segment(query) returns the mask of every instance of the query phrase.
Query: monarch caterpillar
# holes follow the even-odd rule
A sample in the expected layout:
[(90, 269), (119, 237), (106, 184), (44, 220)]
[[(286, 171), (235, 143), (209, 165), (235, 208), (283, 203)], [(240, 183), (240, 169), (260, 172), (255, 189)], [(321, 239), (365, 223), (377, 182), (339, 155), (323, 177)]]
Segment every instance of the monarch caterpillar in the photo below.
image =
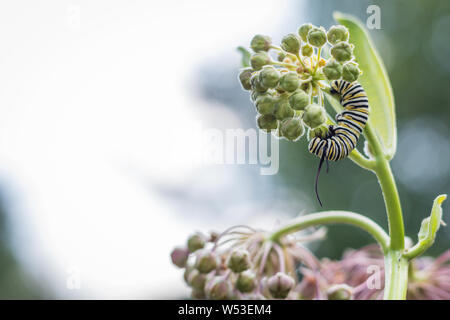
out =
[(331, 83), (330, 94), (338, 94), (340, 97), (340, 104), (344, 107), (344, 111), (336, 115), (336, 119), (337, 125), (329, 125), (327, 133), (325, 137), (315, 137), (311, 139), (308, 148), (310, 153), (315, 154), (320, 160), (315, 183), (315, 192), (320, 205), (322, 205), (317, 189), (318, 179), (323, 162), (326, 160), (327, 164), (327, 172), (328, 170), (328, 160), (333, 161), (338, 161), (348, 156), (356, 146), (358, 139), (364, 128), (368, 119), (369, 113), (369, 106), (367, 96), (362, 86), (355, 82), (351, 83), (343, 80), (336, 80)]

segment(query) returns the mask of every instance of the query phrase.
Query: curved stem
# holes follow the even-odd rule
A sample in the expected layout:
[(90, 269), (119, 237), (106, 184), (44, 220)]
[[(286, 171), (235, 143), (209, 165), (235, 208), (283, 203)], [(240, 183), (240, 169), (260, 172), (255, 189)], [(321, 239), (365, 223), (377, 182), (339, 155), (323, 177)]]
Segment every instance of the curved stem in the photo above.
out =
[(280, 238), (288, 234), (302, 230), (312, 226), (338, 223), (354, 225), (368, 232), (380, 245), (384, 253), (389, 247), (389, 238), (385, 231), (380, 226), (370, 219), (362, 215), (356, 213), (344, 211), (324, 211), (326, 212), (315, 213), (302, 216), (285, 226), (279, 229), (270, 235), (269, 239), (274, 242), (279, 242)]
[(389, 233), (391, 240), (390, 248), (393, 250), (404, 250), (404, 228), (401, 205), (395, 181), (390, 166), (389, 162), (386, 158), (380, 143), (369, 123), (368, 122), (364, 131), (366, 138), (369, 143), (373, 153), (374, 153), (375, 163), (373, 170), (377, 176), (383, 195), (389, 223)]

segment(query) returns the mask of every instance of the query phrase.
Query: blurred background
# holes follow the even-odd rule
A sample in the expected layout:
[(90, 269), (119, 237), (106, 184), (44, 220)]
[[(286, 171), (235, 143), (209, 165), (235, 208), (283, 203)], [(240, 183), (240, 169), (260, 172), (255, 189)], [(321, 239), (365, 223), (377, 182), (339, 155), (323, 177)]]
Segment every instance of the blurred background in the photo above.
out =
[[(1, 2), (0, 8), (0, 299), (83, 298), (184, 298), (187, 293), (180, 271), (170, 264), (169, 254), (173, 246), (182, 244), (193, 231), (221, 230), (230, 225), (243, 223), (270, 229), (300, 213), (319, 210), (312, 186), (318, 160), (308, 153), (305, 140), (295, 143), (280, 141), (279, 172), (275, 175), (261, 175), (259, 164), (216, 164), (196, 160), (194, 150), (205, 143), (190, 128), (219, 130), (256, 128), (254, 107), (236, 79), (241, 58), (235, 47), (248, 44), (255, 33), (269, 34), (277, 44), (286, 33), (295, 32), (302, 23), (309, 22), (329, 28), (333, 24), (332, 12), (336, 10), (353, 14), (364, 22), (368, 19), (367, 6), (375, 4), (381, 8), (381, 29), (370, 31), (388, 70), (395, 94), (399, 135), (398, 151), (392, 163), (403, 205), (407, 234), (415, 240), (422, 219), (429, 214), (433, 198), (441, 193), (449, 193), (450, 161), (449, 109), (450, 93), (450, 1), (339, 1), (203, 0), (181, 1), (25, 1)], [(347, 160), (332, 165), (330, 173), (321, 177), (320, 190), (325, 209), (343, 209), (363, 213), (387, 227), (382, 197), (375, 177)], [(327, 241), (311, 244), (318, 257), (339, 258), (345, 248), (357, 248), (372, 242), (368, 235), (352, 227), (334, 226), (329, 228)], [(450, 247), (449, 227), (441, 229), (429, 254), (436, 255)]]

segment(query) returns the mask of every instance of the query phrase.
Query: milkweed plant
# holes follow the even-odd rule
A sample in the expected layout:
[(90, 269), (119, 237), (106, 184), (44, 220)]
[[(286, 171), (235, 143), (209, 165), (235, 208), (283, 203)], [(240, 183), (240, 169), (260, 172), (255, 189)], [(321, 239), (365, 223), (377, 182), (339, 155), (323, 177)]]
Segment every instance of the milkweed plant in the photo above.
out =
[[(439, 227), (443, 224), (441, 206), (447, 195), (440, 195), (434, 200), (430, 215), (422, 221), (415, 244), (405, 235), (401, 203), (389, 161), (395, 156), (397, 142), (394, 98), (389, 79), (382, 62), (368, 34), (361, 23), (352, 16), (337, 13), (333, 16), (339, 24), (327, 29), (309, 24), (301, 25), (297, 32), (286, 35), (279, 46), (273, 44), (269, 36), (255, 35), (250, 44), (251, 51), (241, 47), (243, 67), (238, 76), (243, 89), (248, 91), (257, 111), (257, 127), (282, 139), (300, 143), (303, 138), (309, 141), (308, 151), (320, 158), (316, 181), (317, 200), (321, 203), (317, 189), (317, 180), (323, 163), (348, 158), (361, 168), (373, 172), (377, 178), (383, 195), (388, 223), (388, 232), (367, 216), (349, 211), (326, 211), (302, 215), (274, 231), (259, 230), (245, 225), (233, 226), (221, 233), (197, 233), (190, 236), (185, 246), (175, 248), (171, 254), (172, 262), (184, 271), (184, 280), (192, 290), (192, 299), (332, 299), (338, 300), (361, 299), (450, 299), (450, 250), (436, 259), (420, 257), (433, 243)], [(306, 248), (305, 243), (323, 238), (324, 230), (320, 225), (349, 224), (368, 232), (377, 243), (358, 250), (346, 251), (340, 262), (317, 258)], [(382, 284), (371, 283), (368, 268), (376, 266), (382, 273)], [(355, 147), (360, 135), (364, 136), (365, 143), (363, 153)], [(329, 113), (336, 113), (334, 120)]]

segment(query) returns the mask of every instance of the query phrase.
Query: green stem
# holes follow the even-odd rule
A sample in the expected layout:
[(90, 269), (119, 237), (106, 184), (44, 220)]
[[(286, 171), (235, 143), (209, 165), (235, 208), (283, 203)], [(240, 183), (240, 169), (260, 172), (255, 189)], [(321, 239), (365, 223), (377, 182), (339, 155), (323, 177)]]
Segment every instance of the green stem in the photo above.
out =
[[(376, 135), (369, 122), (364, 129), (364, 135), (368, 143), (369, 151), (372, 155), (373, 159), (367, 159), (357, 152), (351, 154), (349, 158), (362, 167), (370, 170), (375, 173), (377, 177), (382, 190), (389, 226), (389, 232), (390, 242), (388, 250), (385, 254), (385, 287), (384, 291), (385, 299), (405, 299), (408, 282), (407, 274), (408, 270), (408, 261), (406, 257), (402, 256), (404, 249), (404, 225), (400, 200), (395, 181), (390, 167), (388, 154), (386, 155), (379, 139)], [(337, 102), (336, 96), (330, 95), (330, 86), (324, 86), (323, 90), (329, 94), (327, 97), (331, 97)], [(338, 113), (341, 107), (340, 103), (331, 103)]]
[(402, 256), (404, 248), (404, 226), (400, 201), (395, 181), (387, 158), (379, 141), (369, 123), (368, 123), (364, 131), (371, 150), (374, 156), (375, 164), (372, 170), (377, 176), (383, 195), (388, 218), (390, 242), (389, 250), (385, 256), (385, 279), (384, 300), (404, 300), (406, 296), (408, 281), (408, 260)]
[(385, 256), (385, 279), (384, 300), (406, 300), (408, 277), (408, 266), (409, 268), (408, 260), (402, 256), (402, 251), (389, 250), (389, 251)]
[(389, 161), (387, 160), (380, 143), (369, 123), (368, 123), (364, 131), (365, 135), (375, 159), (375, 164), (372, 171), (376, 174), (382, 190), (389, 223), (389, 233), (391, 240), (390, 248), (393, 250), (404, 250), (404, 228), (401, 205), (396, 185), (390, 166)]
[(328, 224), (333, 224), (340, 223), (353, 225), (359, 227), (369, 233), (380, 245), (383, 251), (386, 252), (389, 246), (389, 238), (385, 231), (377, 224), (372, 220), (362, 215), (356, 213), (344, 211), (327, 211), (325, 212), (315, 213), (302, 216), (271, 234), (269, 238), (271, 241), (278, 242), (284, 236), (290, 233), (297, 232), (312, 226)]

